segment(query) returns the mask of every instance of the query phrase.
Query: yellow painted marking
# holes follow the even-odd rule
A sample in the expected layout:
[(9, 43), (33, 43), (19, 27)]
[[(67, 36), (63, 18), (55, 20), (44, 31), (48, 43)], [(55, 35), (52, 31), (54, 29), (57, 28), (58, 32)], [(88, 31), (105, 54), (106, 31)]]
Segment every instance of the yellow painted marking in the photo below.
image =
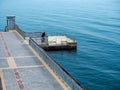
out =
[(24, 39), (16, 30), (13, 32), (17, 33), (20, 38), (24, 41)]
[(15, 30), (9, 30), (9, 32), (13, 32)]
[(27, 44), (29, 44), (29, 40), (25, 40), (23, 41)]
[(13, 68), (17, 68), (16, 64), (13, 57), (8, 57), (7, 60), (8, 58), (7, 62), (8, 60), (9, 67), (13, 69)]
[(2, 90), (6, 90), (6, 87), (3, 75), (2, 70), (1, 68), (0, 71), (0, 75), (2, 86)]

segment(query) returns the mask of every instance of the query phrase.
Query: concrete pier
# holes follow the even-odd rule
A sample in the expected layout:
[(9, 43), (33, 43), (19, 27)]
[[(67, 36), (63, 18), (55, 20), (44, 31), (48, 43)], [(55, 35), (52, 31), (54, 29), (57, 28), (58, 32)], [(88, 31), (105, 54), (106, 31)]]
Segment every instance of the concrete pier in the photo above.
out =
[[(76, 81), (66, 70), (62, 67), (51, 57), (39, 46), (35, 40), (32, 39), (39, 35), (41, 33), (34, 33), (34, 35), (30, 33), (27, 33), (27, 34), (22, 30), (15, 24), (15, 17), (9, 16), (11, 17), (7, 17), (7, 25), (5, 29), (5, 32), (0, 32), (0, 88), (2, 88), (2, 90), (84, 90), (83, 86)], [(26, 39), (26, 37), (30, 36), (29, 39)], [(32, 35), (33, 38), (31, 38)]]
[(62, 82), (58, 79), (57, 81), (55, 78), (57, 76), (53, 76), (56, 74), (51, 74), (52, 72), (46, 68), (46, 66), (41, 62), (43, 62), (42, 58), (39, 57), (39, 59), (37, 56), (28, 44), (22, 39), (19, 36), (16, 32), (6, 32), (4, 33), (0, 33), (0, 67), (2, 70), (2, 76), (3, 74), (2, 80), (5, 82), (2, 82), (3, 86), (6, 86), (2, 88), (5, 90), (61, 90), (68, 89), (65, 85), (63, 86), (59, 83)]

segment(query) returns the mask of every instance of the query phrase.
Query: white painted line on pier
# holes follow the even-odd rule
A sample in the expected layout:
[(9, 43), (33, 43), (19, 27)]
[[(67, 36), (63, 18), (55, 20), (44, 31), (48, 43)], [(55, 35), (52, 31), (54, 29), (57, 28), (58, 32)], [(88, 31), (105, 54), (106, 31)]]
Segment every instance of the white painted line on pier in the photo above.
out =
[(37, 57), (35, 56), (18, 56), (16, 57), (13, 58), (28, 58)]
[(44, 65), (34, 65), (30, 66), (20, 66), (16, 68), (33, 68), (40, 67), (44, 67)]
[[(40, 67), (44, 67), (44, 65), (34, 65), (30, 66), (17, 66), (17, 69), (28, 68), (33, 68)], [(4, 70), (11, 69), (10, 67), (6, 67), (4, 68), (0, 68), (0, 69)]]

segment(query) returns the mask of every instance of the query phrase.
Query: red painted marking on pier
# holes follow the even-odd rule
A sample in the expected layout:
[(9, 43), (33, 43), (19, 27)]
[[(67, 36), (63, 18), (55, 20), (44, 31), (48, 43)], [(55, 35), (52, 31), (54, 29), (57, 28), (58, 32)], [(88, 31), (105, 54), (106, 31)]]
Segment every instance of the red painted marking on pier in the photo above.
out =
[(21, 76), (20, 75), (19, 71), (17, 70), (19, 69), (12, 69), (15, 79), (16, 79), (17, 85), (19, 89), (20, 90), (27, 90), (25, 87), (24, 83)]
[(1, 32), (0, 34), (1, 38), (3, 42), (4, 48), (5, 46), (5, 50), (6, 52), (8, 57), (11, 57), (11, 54), (9, 48), (7, 47), (7, 43), (6, 43), (2, 34)]
[[(18, 85), (19, 90), (26, 90), (22, 77), (21, 77), (18, 69), (12, 69), (13, 74), (15, 79), (16, 79), (17, 87)], [(6, 42), (2, 34), (3, 33), (0, 33), (1, 39), (3, 43), (5, 50), (7, 54), (7, 57), (12, 57), (12, 56)]]

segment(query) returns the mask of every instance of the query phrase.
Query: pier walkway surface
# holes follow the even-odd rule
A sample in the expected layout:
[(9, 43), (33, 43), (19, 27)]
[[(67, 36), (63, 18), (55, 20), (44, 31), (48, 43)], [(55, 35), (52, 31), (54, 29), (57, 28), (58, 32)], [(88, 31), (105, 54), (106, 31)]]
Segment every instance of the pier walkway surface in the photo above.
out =
[(3, 90), (67, 90), (68, 88), (67, 86), (62, 83), (62, 82), (51, 70), (43, 61), (41, 57), (37, 55), (37, 54), (27, 42), (23, 39), (22, 39), (18, 33), (13, 31), (14, 32), (0, 32), (0, 70), (1, 68), (0, 74), (2, 82)]

